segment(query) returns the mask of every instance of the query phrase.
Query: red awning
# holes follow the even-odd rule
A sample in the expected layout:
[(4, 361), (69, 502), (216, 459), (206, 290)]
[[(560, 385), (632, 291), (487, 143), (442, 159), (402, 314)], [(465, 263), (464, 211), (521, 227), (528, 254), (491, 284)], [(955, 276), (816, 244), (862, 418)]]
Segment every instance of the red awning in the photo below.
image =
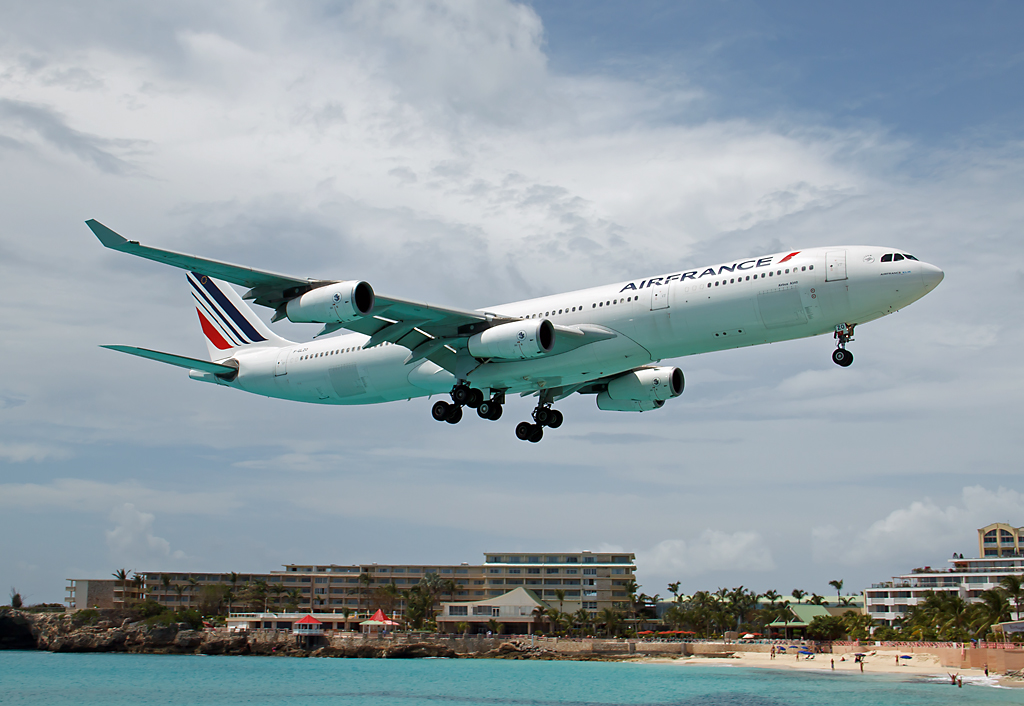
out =
[(302, 618), (295, 622), (295, 624), (322, 624), (322, 622), (318, 620), (307, 614), (306, 616)]
[(398, 625), (398, 623), (390, 619), (383, 613), (382, 609), (378, 609), (369, 620), (381, 623), (387, 625)]

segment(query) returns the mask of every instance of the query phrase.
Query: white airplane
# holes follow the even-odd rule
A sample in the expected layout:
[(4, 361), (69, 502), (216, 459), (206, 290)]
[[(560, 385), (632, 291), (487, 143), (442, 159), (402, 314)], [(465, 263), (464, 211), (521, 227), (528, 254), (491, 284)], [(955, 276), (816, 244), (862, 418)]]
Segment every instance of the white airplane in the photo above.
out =
[[(832, 361), (845, 368), (853, 362), (848, 348), (856, 326), (888, 315), (923, 297), (943, 280), (944, 271), (894, 247), (838, 246), (779, 253), (474, 310), (456, 309), (378, 295), (365, 281), (304, 279), (145, 246), (124, 238), (93, 219), (86, 222), (105, 247), (185, 269), (211, 361), (200, 360), (136, 347), (113, 345), (105, 347), (188, 369), (191, 378), (266, 396), (312, 403), (347, 405), (371, 404), (448, 393), (453, 401), (436, 401), (431, 409), (434, 420), (455, 424), (463, 418), (463, 407), (474, 408), (482, 419), (499, 420), (507, 394), (538, 395), (531, 422), (518, 423), (515, 436), (524, 441), (539, 442), (544, 427), (559, 428), (564, 418), (551, 404), (574, 393), (594, 394), (601, 410), (644, 412), (657, 409), (683, 392), (685, 378), (678, 367), (657, 365), (665, 359), (833, 333), (836, 343)], [(275, 335), (242, 300), (275, 309), (272, 319), (325, 325), (309, 343), (295, 343)], [(249, 288), (242, 297), (224, 281)], [(349, 332), (324, 338), (344, 328)]]

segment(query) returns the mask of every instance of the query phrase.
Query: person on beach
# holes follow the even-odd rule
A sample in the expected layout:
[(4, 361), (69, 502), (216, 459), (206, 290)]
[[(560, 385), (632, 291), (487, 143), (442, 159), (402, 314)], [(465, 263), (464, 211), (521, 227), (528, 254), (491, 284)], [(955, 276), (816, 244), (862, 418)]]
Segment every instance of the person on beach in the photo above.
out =
[(831, 661), (831, 670), (833, 670), (834, 672), (835, 666), (835, 662), (834, 658), (831, 658), (830, 663)]
[(957, 675), (950, 673), (948, 673), (948, 675), (951, 679), (951, 684), (955, 686), (957, 681)]
[(957, 681), (957, 686), (960, 688), (964, 687), (963, 686), (963, 680), (962, 676), (958, 676)]
[(861, 660), (860, 665), (860, 670), (863, 674), (864, 670), (864, 664), (863, 660)]
[(770, 655), (770, 659), (774, 661), (776, 654), (776, 650), (774, 646), (771, 647)]

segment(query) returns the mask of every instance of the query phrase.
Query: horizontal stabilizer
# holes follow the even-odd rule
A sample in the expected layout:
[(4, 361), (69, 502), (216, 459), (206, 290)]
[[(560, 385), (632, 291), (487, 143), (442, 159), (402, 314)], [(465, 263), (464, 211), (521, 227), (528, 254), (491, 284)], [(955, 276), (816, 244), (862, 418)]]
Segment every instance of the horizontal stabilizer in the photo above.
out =
[(237, 373), (237, 367), (183, 356), (136, 347), (119, 345), (102, 345), (101, 347), (122, 352), (188, 369), (197, 370), (219, 375), (228, 375)]

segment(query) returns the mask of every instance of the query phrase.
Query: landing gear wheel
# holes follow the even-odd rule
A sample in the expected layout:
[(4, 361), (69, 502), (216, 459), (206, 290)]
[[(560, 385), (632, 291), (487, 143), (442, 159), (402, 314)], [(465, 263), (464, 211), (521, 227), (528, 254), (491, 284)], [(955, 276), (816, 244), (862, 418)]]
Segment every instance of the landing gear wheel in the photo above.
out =
[(462, 407), (455, 405), (449, 405), (449, 409), (448, 414), (444, 420), (450, 424), (456, 424), (462, 420), (463, 415)]
[(563, 414), (557, 410), (550, 410), (549, 418), (547, 425), (549, 428), (556, 429), (561, 426), (564, 420)]
[(451, 393), (452, 400), (457, 405), (467, 405), (472, 397), (474, 390), (466, 385), (460, 384), (454, 387)]
[(543, 437), (543, 427), (539, 425), (533, 425), (533, 430), (528, 440), (532, 443), (536, 443), (540, 441)]
[(837, 348), (832, 355), (833, 362), (842, 367), (849, 367), (853, 361), (853, 354), (850, 352), (842, 348)]
[(552, 417), (552, 409), (545, 407), (537, 407), (533, 414), (533, 417), (538, 427), (542, 427), (548, 424), (549, 421)]
[(478, 389), (471, 389), (469, 398), (465, 405), (471, 408), (478, 408), (485, 400), (483, 392)]
[(499, 419), (502, 413), (502, 406), (490, 400), (484, 400), (477, 408), (477, 412), (480, 417), (491, 421), (495, 421)]
[(517, 438), (524, 441), (530, 440), (531, 437), (534, 430), (534, 425), (524, 421), (518, 424), (515, 431)]
[(446, 421), (449, 414), (450, 408), (453, 406), (444, 401), (437, 401), (432, 407), (431, 413), (434, 420), (439, 421)]

